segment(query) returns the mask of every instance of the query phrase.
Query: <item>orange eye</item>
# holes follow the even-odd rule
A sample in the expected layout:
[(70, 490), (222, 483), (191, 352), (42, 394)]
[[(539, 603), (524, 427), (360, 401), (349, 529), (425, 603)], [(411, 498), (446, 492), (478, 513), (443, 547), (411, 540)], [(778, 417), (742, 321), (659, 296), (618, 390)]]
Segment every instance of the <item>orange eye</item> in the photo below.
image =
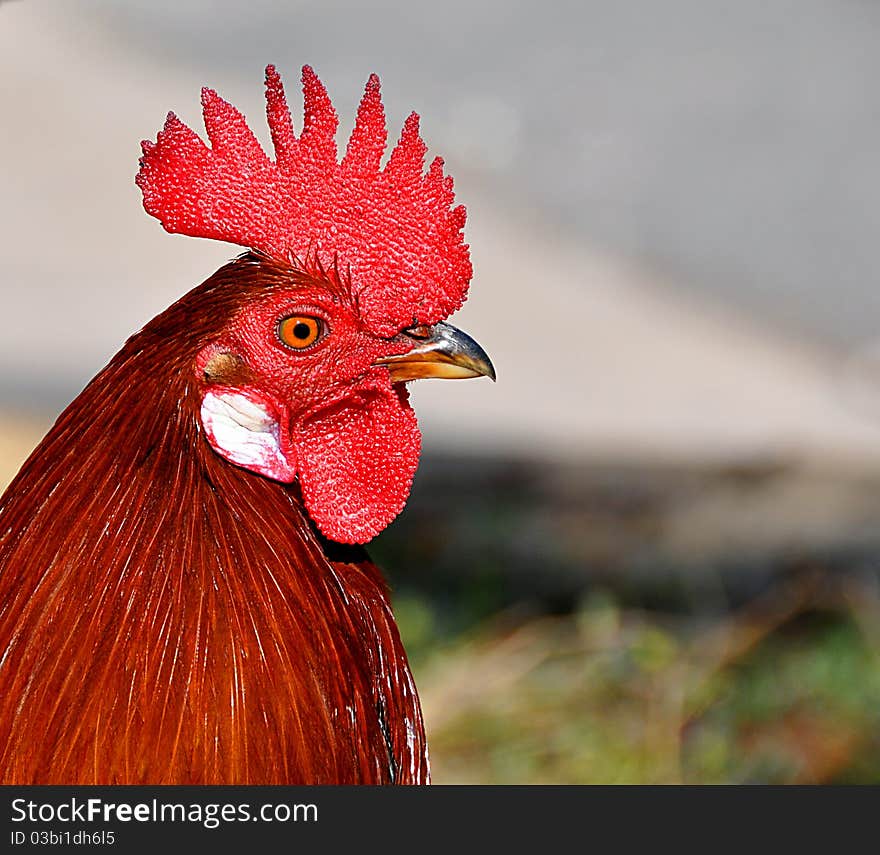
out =
[(292, 316), (282, 319), (279, 324), (278, 331), (279, 337), (284, 344), (298, 350), (306, 348), (315, 343), (325, 330), (325, 322), (318, 318), (307, 316)]

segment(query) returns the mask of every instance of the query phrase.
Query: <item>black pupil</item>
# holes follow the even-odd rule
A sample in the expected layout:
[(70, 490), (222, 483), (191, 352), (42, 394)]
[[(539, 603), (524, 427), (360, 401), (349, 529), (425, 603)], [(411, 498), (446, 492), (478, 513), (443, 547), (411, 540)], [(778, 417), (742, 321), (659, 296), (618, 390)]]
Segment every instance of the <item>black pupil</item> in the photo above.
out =
[(304, 340), (310, 337), (312, 331), (310, 326), (304, 322), (299, 322), (294, 326), (293, 333), (294, 337), (301, 340)]

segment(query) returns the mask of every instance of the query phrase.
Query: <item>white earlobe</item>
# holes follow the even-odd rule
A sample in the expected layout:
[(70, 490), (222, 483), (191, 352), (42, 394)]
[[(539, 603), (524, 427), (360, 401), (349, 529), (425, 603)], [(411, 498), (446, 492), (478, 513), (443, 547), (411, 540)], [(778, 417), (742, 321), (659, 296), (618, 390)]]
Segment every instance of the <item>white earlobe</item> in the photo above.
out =
[(281, 482), (292, 482), (295, 477), (295, 461), (289, 459), (281, 449), (280, 436), (281, 429), (276, 417), (266, 406), (253, 400), (240, 392), (229, 390), (209, 390), (203, 397), (200, 414), (202, 424), (209, 443), (216, 452), (232, 463)]

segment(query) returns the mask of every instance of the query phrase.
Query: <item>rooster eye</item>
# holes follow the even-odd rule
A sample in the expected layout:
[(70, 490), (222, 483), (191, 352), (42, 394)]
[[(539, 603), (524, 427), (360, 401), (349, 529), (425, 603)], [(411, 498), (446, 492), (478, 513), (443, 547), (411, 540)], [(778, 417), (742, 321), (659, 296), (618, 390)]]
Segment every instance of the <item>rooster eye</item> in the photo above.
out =
[(325, 322), (318, 318), (307, 316), (290, 316), (281, 320), (278, 327), (278, 336), (284, 344), (298, 350), (304, 349), (315, 343), (324, 332), (325, 328)]

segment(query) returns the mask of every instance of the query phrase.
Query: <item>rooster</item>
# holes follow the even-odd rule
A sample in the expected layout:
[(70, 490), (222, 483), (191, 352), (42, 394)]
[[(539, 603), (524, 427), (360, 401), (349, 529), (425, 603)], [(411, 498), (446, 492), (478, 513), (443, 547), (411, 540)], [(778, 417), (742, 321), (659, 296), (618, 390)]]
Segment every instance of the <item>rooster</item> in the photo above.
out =
[(472, 270), (463, 234), (465, 210), (453, 205), (453, 186), (438, 157), (426, 172), (417, 114), (410, 115), (385, 166), (386, 125), (377, 76), (369, 78), (343, 158), (336, 150), (337, 115), (320, 80), (308, 66), (303, 69), (304, 122), (295, 136), (281, 80), (271, 65), (266, 70), (267, 113), (275, 157), (267, 156), (239, 112), (208, 88), (201, 95), (209, 145), (171, 113), (155, 142), (144, 142), (137, 181), (146, 209), (167, 231), (231, 242), (247, 249), (133, 335), (59, 418), (0, 499), (0, 784), (194, 784), (427, 783), (429, 764), (419, 699), (381, 576), (362, 546), (389, 524), (405, 505), (420, 452), (420, 435), (404, 384), (416, 378), (495, 376), (489, 358), (473, 340), (444, 320), (464, 302)]

